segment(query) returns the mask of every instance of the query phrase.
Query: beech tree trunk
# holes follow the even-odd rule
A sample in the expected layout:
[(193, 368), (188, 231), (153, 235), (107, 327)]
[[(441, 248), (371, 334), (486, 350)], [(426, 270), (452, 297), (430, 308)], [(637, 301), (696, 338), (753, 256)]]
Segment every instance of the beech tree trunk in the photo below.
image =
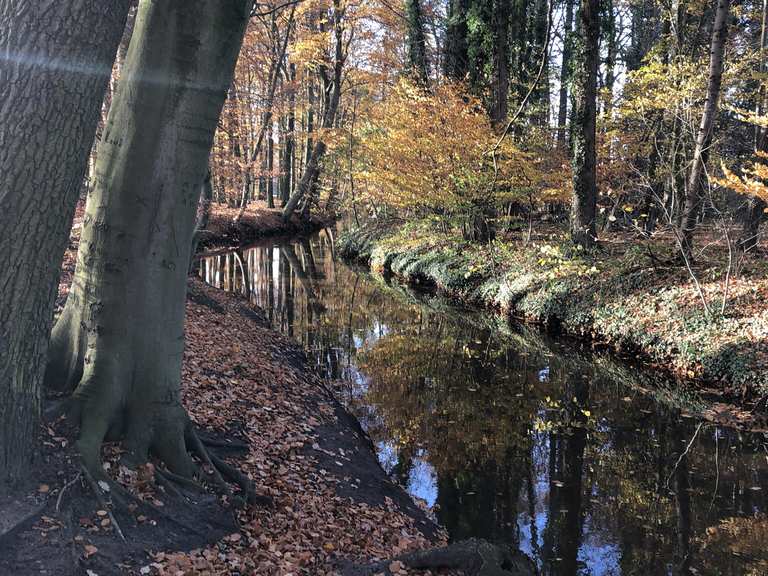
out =
[(76, 0), (40, 3), (27, 0), (1, 0), (0, 5), (0, 193), (0, 369), (0, 483), (22, 480), (33, 457), (39, 424), (41, 388), (62, 258), (65, 250), (75, 208), (83, 180), (114, 58), (123, 32), (130, 2), (122, 0), (106, 3), (100, 0)]
[(691, 255), (693, 248), (693, 236), (701, 208), (702, 198), (701, 192), (704, 167), (711, 143), (714, 124), (718, 109), (723, 69), (723, 59), (727, 35), (730, 0), (718, 0), (713, 28), (710, 53), (709, 75), (706, 101), (699, 129), (697, 135), (690, 175), (688, 180), (682, 221), (680, 229), (682, 248), (686, 255)]
[(222, 1), (218, 0), (142, 0), (125, 66), (98, 155), (95, 186), (89, 195), (73, 287), (64, 311), (54, 329), (46, 383), (73, 392), (73, 405), (81, 427), (78, 447), (87, 468), (101, 476), (100, 447), (106, 437), (122, 439), (133, 463), (145, 461), (151, 452), (163, 461), (172, 472), (189, 477), (195, 469), (187, 451), (191, 429), (180, 399), (181, 364), (184, 346), (184, 320), (187, 273), (196, 210), (217, 123), (233, 74), (253, 0)]
[(573, 73), (572, 94), (571, 150), (573, 173), (573, 193), (570, 227), (572, 242), (585, 248), (593, 246), (597, 240), (596, 227), (596, 200), (597, 196), (596, 173), (596, 87), (599, 58), (599, 0), (583, 0), (580, 5), (578, 20), (578, 32), (575, 36), (575, 60)]

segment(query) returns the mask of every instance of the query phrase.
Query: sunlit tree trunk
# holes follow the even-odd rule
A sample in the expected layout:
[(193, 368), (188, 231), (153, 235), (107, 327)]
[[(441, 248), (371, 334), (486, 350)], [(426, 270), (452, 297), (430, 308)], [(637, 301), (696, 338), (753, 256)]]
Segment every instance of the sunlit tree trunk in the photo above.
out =
[(50, 385), (73, 393), (73, 406), (81, 427), (78, 448), (88, 469), (101, 476), (100, 445), (107, 437), (121, 438), (134, 462), (144, 461), (152, 451), (174, 472), (190, 477), (194, 467), (185, 447), (191, 429), (180, 399), (181, 364), (184, 346), (184, 321), (187, 269), (198, 201), (216, 125), (230, 83), (252, 4), (251, 0), (224, 2), (217, 0), (142, 0), (121, 81), (99, 150), (96, 183), (88, 198), (73, 287), (65, 308), (54, 329), (47, 380)]
[(718, 109), (723, 69), (725, 47), (727, 35), (730, 0), (718, 0), (716, 10), (711, 43), (707, 93), (707, 97), (697, 137), (687, 185), (683, 218), (680, 229), (680, 234), (683, 251), (688, 255), (692, 254), (693, 244), (693, 236), (701, 209), (702, 197), (702, 178), (704, 170), (705, 160), (711, 144), (714, 124)]
[(599, 0), (583, 0), (580, 5), (578, 16), (578, 32), (575, 36), (575, 57), (572, 86), (572, 103), (571, 137), (570, 141), (573, 172), (573, 193), (571, 213), (570, 231), (573, 242), (585, 248), (593, 246), (596, 241), (596, 203), (597, 193), (596, 170), (596, 88), (599, 57)]
[[(0, 383), (0, 484), (21, 480), (29, 471), (39, 427), (41, 388), (61, 264), (110, 74), (129, 8), (128, 0), (107, 3), (97, 0), (40, 3), (27, 0), (1, 0), (0, 5)], [(94, 41), (94, 29), (99, 31), (98, 41)]]

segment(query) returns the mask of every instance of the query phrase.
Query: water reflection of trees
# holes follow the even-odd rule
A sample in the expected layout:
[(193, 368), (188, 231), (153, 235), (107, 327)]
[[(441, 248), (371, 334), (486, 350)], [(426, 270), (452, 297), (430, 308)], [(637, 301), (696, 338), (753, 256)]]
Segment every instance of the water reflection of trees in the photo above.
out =
[(309, 240), (284, 244), (270, 243), (235, 253), (212, 255), (201, 263), (200, 274), (207, 282), (238, 292), (263, 308), (273, 325), (299, 339), (328, 377), (351, 381), (351, 401), (367, 419), (371, 436), (395, 448), (393, 475), (406, 485), (419, 459), (425, 458), (435, 470), (435, 502), (439, 519), (455, 537), (478, 536), (519, 545), (535, 556), (545, 574), (688, 574), (692, 568), (703, 573), (742, 574), (748, 565), (763, 566), (762, 560), (711, 552), (735, 548), (744, 539), (712, 536), (768, 525), (759, 513), (765, 511), (766, 463), (762, 438), (749, 435), (699, 424), (632, 391), (631, 383), (648, 386), (644, 372), (566, 343), (552, 343), (536, 332), (521, 331), (507, 335), (437, 302), (411, 298), (334, 262), (332, 236), (321, 235)]

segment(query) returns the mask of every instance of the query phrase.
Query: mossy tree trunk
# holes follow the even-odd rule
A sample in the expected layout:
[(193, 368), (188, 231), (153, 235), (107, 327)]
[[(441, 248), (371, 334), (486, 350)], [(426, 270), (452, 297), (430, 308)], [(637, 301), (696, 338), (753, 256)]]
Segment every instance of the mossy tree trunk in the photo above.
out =
[(599, 0), (584, 0), (579, 7), (577, 33), (574, 39), (574, 62), (572, 82), (572, 103), (571, 137), (570, 141), (573, 172), (573, 193), (570, 228), (571, 237), (574, 243), (585, 248), (593, 246), (596, 241), (596, 204), (597, 194), (596, 171), (596, 116), (597, 76), (599, 60)]
[(0, 483), (21, 480), (29, 468), (39, 424), (41, 387), (61, 263), (115, 55), (125, 24), (130, 1), (74, 0), (41, 4), (24, 0), (4, 0), (0, 2), (0, 181), (0, 370)]
[(78, 446), (85, 465), (93, 474), (101, 474), (100, 447), (105, 438), (122, 439), (133, 462), (144, 462), (152, 452), (174, 473), (190, 478), (195, 470), (187, 450), (193, 434), (180, 399), (181, 364), (184, 346), (185, 291), (196, 209), (217, 122), (233, 73), (251, 8), (252, 0), (168, 0), (161, 2), (142, 0), (124, 69), (98, 153), (95, 185), (89, 196), (73, 285), (64, 311), (54, 329), (46, 381), (51, 386), (73, 391), (73, 405), (81, 427)]

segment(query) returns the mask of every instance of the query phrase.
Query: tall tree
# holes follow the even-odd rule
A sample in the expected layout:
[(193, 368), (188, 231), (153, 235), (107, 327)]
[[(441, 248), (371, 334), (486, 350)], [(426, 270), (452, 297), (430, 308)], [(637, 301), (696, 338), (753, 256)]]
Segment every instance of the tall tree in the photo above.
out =
[(424, 29), (423, 15), (420, 0), (406, 0), (407, 38), (408, 46), (408, 65), (412, 75), (423, 85), (427, 85), (429, 80), (429, 72), (427, 56), (426, 36)]
[(122, 0), (106, 3), (99, 0), (76, 0), (44, 3), (21, 0), (1, 0), (0, 5), (0, 195), (0, 391), (0, 483), (18, 481), (28, 471), (39, 426), (41, 387), (61, 263), (87, 164), (117, 48), (124, 29), (130, 1)]
[(573, 191), (570, 228), (572, 241), (585, 248), (593, 246), (596, 241), (596, 204), (597, 194), (596, 171), (596, 100), (597, 76), (599, 60), (599, 0), (583, 0), (579, 6), (577, 32), (574, 36), (574, 60), (572, 84), (572, 113), (570, 142), (573, 172)]
[(465, 79), (469, 72), (468, 39), (469, 30), (467, 21), (470, 4), (470, 0), (449, 0), (446, 31), (444, 71), (447, 78), (453, 81), (460, 81)]
[(492, 122), (497, 126), (501, 125), (506, 119), (508, 114), (509, 84), (509, 62), (510, 58), (509, 41), (510, 15), (512, 4), (510, 0), (495, 0), (492, 18), (493, 52), (492, 57), (493, 74), (491, 82), (491, 99), (490, 114)]
[(173, 472), (190, 478), (195, 469), (187, 450), (200, 448), (180, 399), (181, 364), (184, 346), (185, 289), (195, 214), (216, 125), (233, 73), (253, 0), (168, 0), (161, 2), (142, 0), (123, 72), (98, 153), (95, 185), (88, 198), (73, 287), (65, 308), (54, 329), (47, 378), (49, 385), (72, 393), (72, 405), (80, 426), (79, 449), (86, 469), (101, 477), (100, 447), (107, 435), (122, 439), (133, 462), (145, 461), (151, 451)]
[(572, 48), (573, 16), (575, 0), (564, 0), (564, 9), (565, 11), (563, 33), (562, 35), (563, 41), (559, 88), (558, 117), (558, 142), (562, 147), (567, 141), (568, 86), (570, 81), (570, 72)]
[(724, 61), (724, 54), (727, 35), (730, 0), (717, 0), (714, 23), (712, 31), (707, 91), (707, 96), (698, 132), (687, 186), (684, 211), (680, 229), (682, 248), (687, 256), (691, 255), (693, 247), (693, 236), (701, 208), (702, 200), (702, 177), (712, 138), (714, 125), (718, 109)]

